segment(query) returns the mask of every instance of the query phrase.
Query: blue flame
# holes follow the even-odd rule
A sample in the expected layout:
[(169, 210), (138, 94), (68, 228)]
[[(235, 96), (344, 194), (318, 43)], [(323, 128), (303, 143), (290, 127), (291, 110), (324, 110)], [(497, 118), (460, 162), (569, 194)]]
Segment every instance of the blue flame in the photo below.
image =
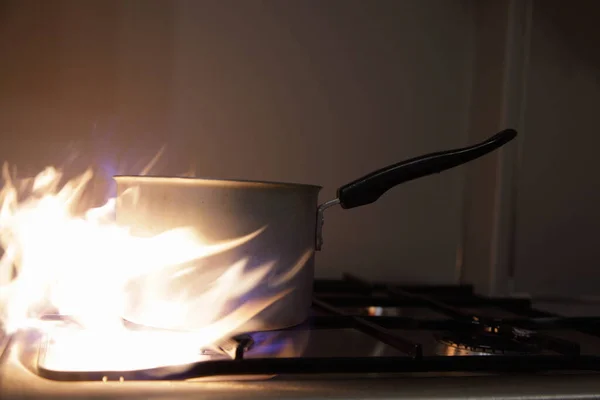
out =
[(252, 355), (257, 356), (274, 356), (282, 352), (288, 344), (289, 337), (288, 339), (282, 332), (273, 331), (269, 332), (256, 332), (251, 335), (254, 342), (254, 345), (251, 351)]

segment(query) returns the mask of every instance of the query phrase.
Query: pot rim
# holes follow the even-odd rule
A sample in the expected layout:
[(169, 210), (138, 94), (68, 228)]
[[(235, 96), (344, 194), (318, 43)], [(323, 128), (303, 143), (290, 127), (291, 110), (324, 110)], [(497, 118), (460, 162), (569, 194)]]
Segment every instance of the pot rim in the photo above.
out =
[(116, 181), (128, 181), (164, 183), (176, 183), (199, 184), (234, 186), (238, 185), (247, 186), (264, 186), (315, 189), (319, 191), (323, 188), (322, 186), (309, 184), (271, 181), (246, 180), (238, 179), (227, 179), (186, 177), (153, 175), (116, 175), (112, 177)]

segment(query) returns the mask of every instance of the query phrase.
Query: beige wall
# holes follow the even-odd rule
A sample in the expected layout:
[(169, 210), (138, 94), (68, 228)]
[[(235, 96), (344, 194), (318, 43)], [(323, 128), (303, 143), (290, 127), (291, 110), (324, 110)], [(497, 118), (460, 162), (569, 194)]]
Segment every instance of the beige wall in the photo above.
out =
[(517, 163), (519, 151), (527, 134), (523, 121), (530, 39), (531, 0), (495, 0), (475, 2), (475, 43), (473, 77), (469, 115), (469, 136), (471, 141), (482, 140), (486, 132), (509, 128), (515, 128), (519, 133), (516, 139), (492, 154), (467, 166), (464, 201), (464, 235), (459, 257), (461, 282), (473, 284), (477, 292), (488, 295), (501, 296), (510, 293), (511, 274), (514, 264), (516, 197), (515, 183), (518, 172)]
[[(195, 163), (199, 176), (293, 181), (323, 184), (322, 201), (330, 199), (339, 185), (382, 166), (423, 153), (466, 144), (474, 31), (472, 2), (455, 0), (407, 1), (155, 1), (60, 1), (2, 1), (0, 19), (0, 158), (31, 170), (63, 160), (68, 143), (75, 142), (87, 155), (83, 161), (122, 165), (122, 172), (136, 173), (134, 161), (150, 157), (160, 145), (167, 144), (166, 157), (160, 167), (164, 173), (176, 173)], [(407, 184), (389, 193), (373, 206), (347, 211), (333, 210), (327, 214), (324, 251), (318, 256), (317, 276), (336, 276), (344, 270), (379, 279), (456, 283), (455, 251), (461, 238), (463, 168)]]
[(534, 2), (526, 103), (523, 147), (521, 151), (518, 186), (515, 273), (515, 291), (539, 294), (596, 294), (600, 292), (600, 210), (600, 190), (598, 150), (600, 143), (598, 132), (600, 124), (600, 37), (597, 25), (600, 15), (600, 4), (594, 1), (582, 0), (567, 3), (556, 0), (539, 0)]

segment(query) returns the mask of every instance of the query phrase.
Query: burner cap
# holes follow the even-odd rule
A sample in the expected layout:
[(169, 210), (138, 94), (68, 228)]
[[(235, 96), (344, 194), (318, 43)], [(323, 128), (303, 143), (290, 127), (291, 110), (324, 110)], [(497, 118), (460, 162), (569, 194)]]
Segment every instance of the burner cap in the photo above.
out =
[(458, 349), (465, 350), (469, 352), (478, 353), (502, 355), (540, 353), (540, 347), (536, 344), (531, 335), (509, 335), (501, 333), (497, 330), (489, 329), (491, 330), (472, 332), (447, 332), (437, 335), (437, 340), (447, 346)]

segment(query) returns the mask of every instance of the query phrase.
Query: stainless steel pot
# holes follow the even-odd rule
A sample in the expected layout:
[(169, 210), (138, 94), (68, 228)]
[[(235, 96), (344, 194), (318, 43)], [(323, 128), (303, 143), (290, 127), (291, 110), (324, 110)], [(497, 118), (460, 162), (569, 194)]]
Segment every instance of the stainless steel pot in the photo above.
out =
[[(314, 250), (321, 250), (323, 213), (327, 208), (338, 205), (348, 209), (373, 203), (388, 190), (401, 183), (445, 170), (481, 157), (512, 140), (516, 135), (516, 131), (507, 129), (474, 146), (430, 154), (395, 164), (371, 173), (338, 189), (336, 198), (317, 207), (320, 186), (289, 183), (139, 176), (115, 176), (119, 198), (117, 209), (117, 223), (132, 227), (141, 234), (157, 234), (177, 227), (190, 226), (209, 242), (220, 242), (254, 233), (251, 239), (236, 247), (184, 266), (174, 266), (172, 270), (154, 271), (130, 283), (127, 308), (123, 318), (136, 324), (161, 328), (193, 331), (201, 328), (207, 322), (200, 316), (214, 305), (209, 302), (197, 302), (203, 292), (232, 265), (244, 260), (246, 275), (238, 278), (231, 290), (237, 290), (236, 285), (242, 286), (253, 276), (261, 281), (247, 293), (234, 300), (230, 299), (217, 311), (224, 315), (258, 299), (276, 299), (258, 314), (248, 318), (238, 331), (273, 330), (297, 325), (307, 318), (311, 302), (314, 268)], [(186, 310), (176, 317), (170, 315), (173, 311), (161, 311), (161, 304), (174, 299)], [(268, 274), (260, 276), (263, 265), (270, 265)], [(123, 195), (133, 190), (136, 195)]]

